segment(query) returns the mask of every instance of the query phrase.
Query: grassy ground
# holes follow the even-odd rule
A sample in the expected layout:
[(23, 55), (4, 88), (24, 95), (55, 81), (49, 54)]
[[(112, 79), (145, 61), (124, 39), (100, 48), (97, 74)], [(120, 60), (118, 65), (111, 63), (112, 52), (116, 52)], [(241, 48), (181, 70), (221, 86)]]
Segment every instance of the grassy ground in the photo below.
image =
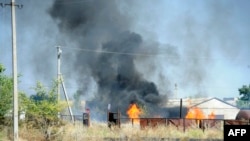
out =
[(7, 134), (8, 136), (7, 129), (8, 128), (1, 128), (0, 131), (0, 141), (4, 141), (9, 140)]
[[(139, 125), (137, 124), (132, 125), (128, 123), (129, 124), (121, 124), (121, 128), (116, 127), (108, 128), (106, 123), (92, 122), (90, 127), (86, 127), (82, 125), (82, 122), (77, 122), (74, 124), (69, 123), (62, 127), (56, 127), (50, 128), (51, 133), (50, 140), (53, 141), (80, 141), (84, 140), (93, 141), (112, 140), (116, 141), (139, 141), (152, 140), (156, 141), (161, 140), (174, 140), (178, 139), (180, 141), (187, 141), (190, 139), (196, 139), (223, 140), (223, 133), (222, 129), (208, 129), (203, 132), (201, 129), (187, 129), (184, 133), (182, 129), (178, 129), (175, 127), (158, 126), (157, 128), (152, 128), (140, 129)], [(19, 135), (20, 141), (41, 141), (45, 140), (44, 134), (38, 129), (28, 129), (23, 125), (19, 130)], [(0, 131), (0, 141), (6, 141), (10, 140), (8, 134), (10, 134), (7, 129)]]

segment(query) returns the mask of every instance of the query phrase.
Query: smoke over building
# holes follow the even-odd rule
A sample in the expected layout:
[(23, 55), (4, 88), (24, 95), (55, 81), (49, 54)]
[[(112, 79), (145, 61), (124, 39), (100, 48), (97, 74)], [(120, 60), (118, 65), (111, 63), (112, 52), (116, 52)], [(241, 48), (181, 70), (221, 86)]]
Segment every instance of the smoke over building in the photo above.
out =
[[(142, 36), (129, 30), (129, 21), (126, 16), (122, 15), (117, 8), (116, 1), (100, 1), (98, 0), (86, 1), (82, 3), (74, 4), (61, 3), (61, 0), (56, 0), (49, 11), (50, 15), (58, 22), (58, 26), (62, 34), (63, 34), (72, 40), (71, 41), (75, 43), (77, 48), (93, 50), (97, 50), (101, 52), (94, 52), (84, 53), (81, 51), (75, 53), (75, 62), (66, 62), (73, 64), (75, 78), (78, 78), (78, 85), (83, 88), (89, 83), (81, 83), (84, 75), (93, 78), (97, 86), (97, 92), (89, 104), (90, 108), (93, 109), (93, 114), (97, 113), (98, 119), (105, 118), (105, 114), (108, 104), (111, 104), (114, 110), (120, 109), (124, 114), (126, 110), (131, 102), (135, 102), (140, 105), (147, 108), (148, 113), (156, 112), (156, 109), (160, 109), (161, 104), (166, 101), (166, 95), (160, 95), (158, 91), (157, 87), (154, 83), (144, 79), (138, 71), (137, 71), (135, 62), (137, 53), (143, 48), (143, 40)], [(83, 96), (85, 91), (81, 89), (82, 94)]]
[[(105, 112), (109, 104), (113, 110), (120, 109), (123, 114), (131, 102), (136, 102), (146, 108), (149, 113), (160, 113), (164, 116), (171, 113), (171, 110), (160, 109), (163, 102), (173, 96), (174, 85), (178, 83), (178, 96), (182, 97), (211, 95), (218, 96), (238, 95), (238, 87), (248, 81), (249, 68), (243, 68), (249, 65), (249, 42), (248, 38), (249, 30), (247, 14), (249, 10), (245, 2), (239, 3), (224, 1), (188, 2), (184, 1), (176, 2), (161, 0), (157, 1), (153, 0), (128, 0), (124, 1), (112, 0), (45, 0), (41, 1), (27, 0), (21, 0), (17, 3), (23, 4), (24, 8), (17, 10), (17, 20), (18, 70), (22, 75), (19, 87), (27, 92), (38, 80), (46, 84), (50, 83), (52, 78), (56, 77), (56, 45), (61, 46), (63, 52), (61, 69), (70, 99), (75, 92), (89, 102), (92, 117), (103, 117), (98, 111)], [(10, 9), (2, 8), (0, 14), (2, 31), (0, 43), (4, 49), (0, 51), (0, 59), (5, 61), (6, 68), (11, 68)]]

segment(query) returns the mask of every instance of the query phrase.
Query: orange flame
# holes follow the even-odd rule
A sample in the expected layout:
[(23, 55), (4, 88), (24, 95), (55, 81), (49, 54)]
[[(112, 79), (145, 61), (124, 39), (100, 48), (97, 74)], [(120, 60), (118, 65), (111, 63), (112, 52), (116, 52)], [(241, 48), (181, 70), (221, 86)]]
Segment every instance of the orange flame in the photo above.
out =
[(186, 117), (187, 118), (200, 119), (204, 119), (205, 117), (205, 116), (201, 110), (202, 109), (197, 108), (199, 107), (195, 107), (190, 109), (189, 109), (187, 114)]
[(127, 114), (131, 120), (132, 118), (134, 122), (138, 123), (139, 121), (139, 115), (141, 114), (141, 110), (139, 108), (136, 104), (130, 104), (130, 105), (127, 111)]
[(215, 116), (214, 112), (212, 112), (206, 117), (202, 110), (201, 109), (197, 107), (194, 107), (189, 109), (187, 114), (185, 118), (194, 119), (214, 119), (215, 117)]
[(208, 119), (215, 119), (215, 115), (213, 111), (208, 115)]

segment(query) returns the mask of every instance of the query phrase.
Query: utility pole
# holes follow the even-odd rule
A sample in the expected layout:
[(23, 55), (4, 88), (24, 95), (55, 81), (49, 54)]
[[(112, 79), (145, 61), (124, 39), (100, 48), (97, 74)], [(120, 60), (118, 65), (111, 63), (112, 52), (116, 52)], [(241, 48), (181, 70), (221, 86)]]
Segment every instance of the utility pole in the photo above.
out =
[[(62, 51), (61, 52), (60, 46), (57, 46), (57, 101), (59, 104), (60, 98), (60, 85), (61, 81), (60, 76), (61, 75), (60, 72), (60, 63), (61, 65), (60, 59)], [(60, 118), (60, 112), (58, 112), (58, 118)]]
[[(55, 47), (57, 48), (57, 80), (58, 78), (57, 86), (58, 102), (60, 101), (60, 84), (61, 84), (63, 89), (65, 98), (68, 106), (68, 110), (70, 114), (72, 122), (74, 122), (74, 118), (73, 115), (69, 102), (67, 93), (63, 79), (60, 68), (61, 66), (61, 62), (60, 58), (61, 60), (62, 49), (61, 51), (60, 46)], [(58, 117), (60, 117), (60, 113), (58, 113)]]
[(61, 76), (60, 72), (61, 74), (60, 69), (61, 63), (60, 58), (62, 53), (62, 49), (61, 51), (60, 46), (57, 46), (57, 82), (58, 80), (57, 84), (57, 88), (58, 102), (60, 101), (60, 88), (59, 84), (61, 83), (60, 74)]
[(15, 4), (15, 0), (11, 0), (11, 3), (9, 4), (5, 4), (1, 3), (1, 6), (5, 6), (7, 5), (11, 6), (11, 12), (12, 34), (12, 63), (13, 87), (13, 117), (14, 125), (13, 129), (14, 137), (14, 141), (18, 141), (18, 95), (17, 72), (17, 59), (16, 42), (16, 27), (15, 10), (15, 6), (19, 6), (17, 7), (22, 8), (22, 5), (17, 5)]

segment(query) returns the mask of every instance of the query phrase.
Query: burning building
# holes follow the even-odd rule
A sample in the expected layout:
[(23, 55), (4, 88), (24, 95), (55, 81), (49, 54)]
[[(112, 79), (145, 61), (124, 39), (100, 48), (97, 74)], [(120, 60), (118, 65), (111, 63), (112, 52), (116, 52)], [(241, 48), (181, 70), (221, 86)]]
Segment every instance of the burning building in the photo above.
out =
[(207, 119), (235, 119), (236, 115), (239, 111), (239, 109), (235, 106), (228, 103), (222, 100), (212, 97), (214, 98), (209, 98), (201, 102), (188, 107), (188, 112), (186, 116), (186, 118)]

